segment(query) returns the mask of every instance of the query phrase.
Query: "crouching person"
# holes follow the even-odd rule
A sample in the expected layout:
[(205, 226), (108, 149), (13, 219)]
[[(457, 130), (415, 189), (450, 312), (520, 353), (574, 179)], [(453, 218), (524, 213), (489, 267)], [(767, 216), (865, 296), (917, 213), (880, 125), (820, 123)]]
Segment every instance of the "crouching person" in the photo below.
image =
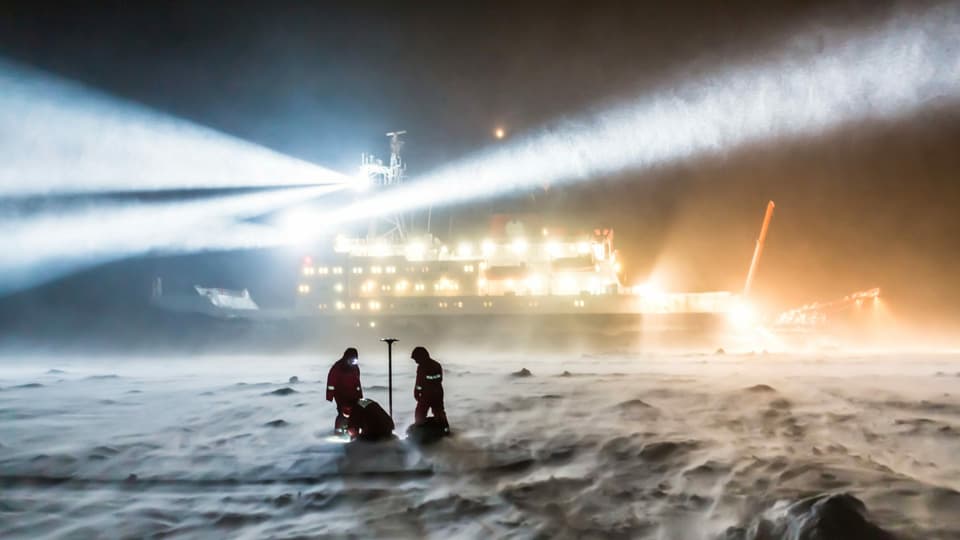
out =
[(358, 440), (372, 442), (383, 441), (393, 438), (394, 422), (388, 413), (376, 402), (369, 399), (361, 398), (355, 403), (347, 418), (347, 430), (352, 440)]

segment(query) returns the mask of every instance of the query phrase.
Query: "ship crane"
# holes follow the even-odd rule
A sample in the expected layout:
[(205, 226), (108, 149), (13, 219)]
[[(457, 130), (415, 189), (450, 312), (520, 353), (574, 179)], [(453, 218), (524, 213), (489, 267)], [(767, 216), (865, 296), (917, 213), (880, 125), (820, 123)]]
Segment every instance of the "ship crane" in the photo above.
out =
[(742, 295), (745, 299), (748, 296), (762, 253), (765, 244), (765, 240), (775, 207), (774, 201), (770, 200), (768, 203), (758, 239), (756, 240), (755, 248), (744, 287)]
[(825, 322), (829, 316), (851, 309), (861, 308), (865, 303), (869, 302), (874, 306), (879, 302), (880, 288), (873, 288), (852, 293), (840, 298), (824, 302), (815, 302), (785, 311), (778, 316), (776, 324), (780, 326), (811, 326)]

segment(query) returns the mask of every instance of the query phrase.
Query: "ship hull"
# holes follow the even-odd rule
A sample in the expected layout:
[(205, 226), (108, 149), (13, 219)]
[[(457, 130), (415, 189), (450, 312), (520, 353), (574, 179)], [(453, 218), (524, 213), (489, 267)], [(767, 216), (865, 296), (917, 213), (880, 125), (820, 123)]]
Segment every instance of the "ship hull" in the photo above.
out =
[(726, 327), (726, 319), (718, 314), (708, 313), (632, 314), (468, 314), (453, 316), (445, 315), (341, 316), (302, 318), (297, 325), (302, 326), (304, 342), (341, 341), (345, 343), (368, 342), (384, 337), (395, 337), (405, 343), (458, 345), (463, 344), (495, 350), (565, 349), (580, 348), (591, 351), (655, 348), (683, 349), (716, 347)]

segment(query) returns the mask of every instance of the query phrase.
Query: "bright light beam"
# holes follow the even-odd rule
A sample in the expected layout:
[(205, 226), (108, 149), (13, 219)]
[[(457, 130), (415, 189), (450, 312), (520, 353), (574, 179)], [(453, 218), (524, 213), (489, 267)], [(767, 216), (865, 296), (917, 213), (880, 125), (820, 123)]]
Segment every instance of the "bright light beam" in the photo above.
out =
[(907, 117), (930, 105), (954, 103), (960, 95), (960, 6), (955, 3), (935, 7), (921, 13), (901, 15), (823, 52), (801, 54), (788, 50), (769, 61), (725, 71), (652, 94), (634, 104), (559, 125), (540, 134), (441, 169), (413, 183), (356, 202), (316, 220), (317, 233), (340, 223), (504, 194), (511, 191), (533, 189), (543, 185), (587, 180), (623, 171), (638, 170), (699, 157), (723, 154), (753, 143), (813, 137), (827, 133), (849, 123), (870, 120), (894, 120)]
[(0, 60), (0, 197), (68, 194), (73, 193), (200, 189), (256, 186), (261, 187), (337, 183), (349, 181), (347, 176), (196, 124), (169, 116), (56, 77)]
[(272, 192), (235, 195), (195, 201), (181, 202), (122, 204), (102, 204), (58, 214), (51, 213), (0, 222), (0, 287), (0, 294), (16, 291), (101, 263), (151, 252), (189, 252), (222, 249), (235, 249), (274, 246), (284, 242), (283, 236), (272, 228), (236, 222), (342, 189), (342, 185), (284, 189)]

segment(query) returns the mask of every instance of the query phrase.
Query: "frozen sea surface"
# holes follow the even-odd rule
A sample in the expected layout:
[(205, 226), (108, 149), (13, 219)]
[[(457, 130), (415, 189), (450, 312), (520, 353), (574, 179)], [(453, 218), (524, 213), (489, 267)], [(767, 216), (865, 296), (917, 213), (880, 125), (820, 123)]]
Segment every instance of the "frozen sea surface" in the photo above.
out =
[[(564, 538), (731, 539), (804, 538), (790, 505), (812, 496), (847, 493), (865, 504), (864, 518), (899, 538), (960, 539), (960, 355), (803, 356), (781, 355), (730, 355), (464, 356), (451, 349), (434, 354), (444, 363), (448, 413), (457, 435), (424, 451), (402, 442), (371, 448), (328, 441), (335, 412), (324, 399), (324, 377), (334, 354), (321, 357), (202, 357), (159, 360), (8, 358), (0, 361), (0, 536), (15, 538), (211, 537), (216, 538)], [(401, 353), (394, 367), (394, 406), (400, 432), (412, 421), (413, 364)], [(381, 350), (361, 356), (365, 393), (386, 406), (386, 367)]]

